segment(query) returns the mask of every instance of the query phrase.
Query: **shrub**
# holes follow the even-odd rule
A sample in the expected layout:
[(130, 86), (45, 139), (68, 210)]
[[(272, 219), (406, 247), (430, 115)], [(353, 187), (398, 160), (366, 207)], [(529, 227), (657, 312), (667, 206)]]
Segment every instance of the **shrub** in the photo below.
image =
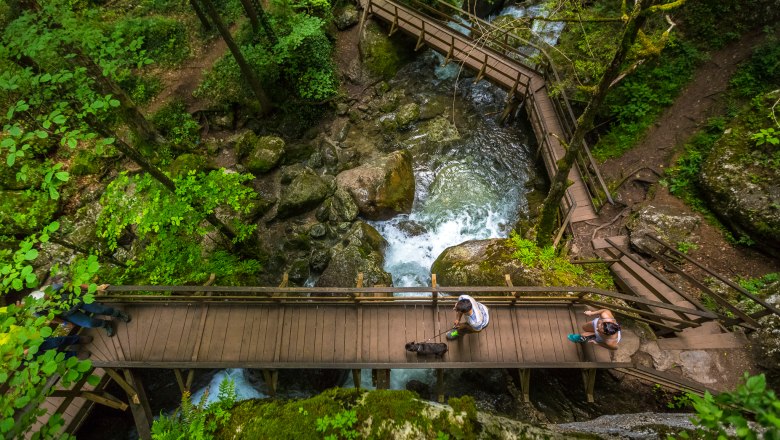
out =
[(195, 147), (200, 141), (200, 126), (186, 110), (185, 104), (181, 101), (173, 101), (162, 108), (152, 117), (152, 121), (161, 133), (170, 143), (175, 148), (181, 150), (189, 150)]
[(120, 21), (115, 25), (116, 31), (130, 40), (143, 37), (142, 49), (147, 50), (147, 55), (159, 64), (168, 65), (177, 65), (190, 56), (190, 50), (186, 27), (183, 22), (165, 17), (153, 16), (154, 17), (131, 18)]

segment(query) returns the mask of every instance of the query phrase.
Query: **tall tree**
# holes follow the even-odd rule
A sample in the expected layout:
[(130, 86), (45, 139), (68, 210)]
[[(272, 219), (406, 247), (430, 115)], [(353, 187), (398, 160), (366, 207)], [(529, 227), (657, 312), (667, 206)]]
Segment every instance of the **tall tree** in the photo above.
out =
[(546, 247), (552, 244), (558, 210), (568, 185), (568, 176), (577, 156), (582, 153), (584, 136), (593, 128), (593, 123), (598, 110), (604, 101), (610, 88), (620, 75), (623, 63), (626, 59), (635, 41), (640, 30), (649, 16), (659, 11), (666, 11), (677, 7), (683, 4), (686, 0), (678, 0), (666, 3), (655, 0), (636, 0), (630, 13), (624, 15), (625, 21), (619, 46), (592, 95), (584, 111), (577, 120), (577, 128), (568, 143), (565, 155), (557, 163), (557, 171), (551, 183), (550, 189), (543, 203), (537, 229), (536, 243), (540, 247)]
[(199, 0), (204, 7), (211, 20), (215, 25), (237, 63), (245, 80), (246, 80), (257, 99), (261, 107), (260, 112), (261, 115), (266, 114), (272, 109), (272, 104), (261, 85), (260, 81), (256, 74), (244, 57), (239, 47), (235, 42), (232, 37), (229, 30), (226, 26), (219, 13), (214, 6), (212, 0)]

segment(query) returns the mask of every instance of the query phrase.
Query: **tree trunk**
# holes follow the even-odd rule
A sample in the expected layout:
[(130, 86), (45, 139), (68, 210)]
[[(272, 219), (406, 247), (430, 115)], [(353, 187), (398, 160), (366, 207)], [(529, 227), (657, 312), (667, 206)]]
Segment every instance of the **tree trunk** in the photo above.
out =
[(251, 25), (254, 33), (256, 34), (260, 27), (258, 16), (256, 11), (250, 0), (240, 0), (240, 1), (250, 20)]
[(79, 48), (72, 45), (67, 45), (65, 49), (74, 53), (79, 64), (87, 69), (88, 74), (95, 80), (101, 93), (110, 94), (120, 102), (120, 107), (124, 116), (124, 120), (141, 140), (158, 146), (167, 142), (164, 138), (145, 117), (129, 95), (112, 79), (104, 75), (101, 68), (88, 56)]
[(271, 26), (266, 13), (259, 0), (251, 0), (261, 25), (263, 28), (267, 38), (272, 46), (277, 44), (278, 39), (272, 27)]
[[(159, 182), (173, 193), (176, 194), (176, 187), (174, 182), (156, 166), (147, 161), (145, 157), (135, 148), (124, 141), (114, 133), (111, 132), (96, 121), (90, 118), (90, 126), (105, 138), (115, 138), (114, 144), (117, 149), (128, 157), (145, 171), (150, 174)], [(236, 238), (236, 234), (230, 227), (220, 220), (213, 214), (209, 214), (205, 219), (216, 228), (228, 239), (233, 240)], [(194, 207), (199, 208), (198, 204), (193, 202)]]
[(637, 0), (631, 13), (624, 27), (621, 43), (611, 62), (600, 81), (584, 112), (577, 120), (577, 126), (563, 158), (557, 162), (558, 170), (552, 181), (548, 194), (544, 201), (537, 229), (536, 244), (540, 247), (546, 247), (552, 244), (552, 237), (555, 226), (557, 213), (568, 186), (568, 176), (577, 156), (583, 150), (583, 140), (586, 133), (592, 129), (596, 113), (602, 104), (607, 94), (610, 85), (621, 72), (621, 66), (635, 40), (639, 30), (647, 19), (643, 12), (651, 6), (653, 2)]
[(212, 29), (211, 23), (209, 21), (203, 10), (197, 2), (196, 0), (190, 0), (190, 3), (194, 10), (196, 15), (203, 26), (204, 30), (209, 31)]
[(247, 63), (240, 50), (232, 38), (229, 31), (220, 17), (211, 0), (200, 0), (202, 5), (204, 5), (210, 19), (215, 25), (231, 52), (240, 68), (243, 77), (246, 79), (259, 102), (261, 107), (260, 111), (261, 115), (266, 114), (271, 110), (271, 102), (263, 90), (259, 80), (252, 69)]

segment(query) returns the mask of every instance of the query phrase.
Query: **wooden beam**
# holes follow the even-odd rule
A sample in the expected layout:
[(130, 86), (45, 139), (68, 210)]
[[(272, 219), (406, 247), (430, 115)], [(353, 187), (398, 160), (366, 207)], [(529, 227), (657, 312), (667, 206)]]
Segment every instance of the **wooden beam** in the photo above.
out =
[(531, 369), (519, 369), (521, 390), (523, 397), (523, 401), (527, 403), (530, 402), (530, 379)]
[(361, 375), (362, 371), (361, 369), (352, 369), (352, 372), (353, 382), (356, 389), (361, 389), (362, 379)]
[[(505, 282), (505, 284), (509, 287), (513, 287), (513, 283), (509, 274), (504, 274)], [(509, 293), (512, 297), (511, 305), (513, 306), (516, 304), (518, 293), (515, 291), (511, 291), (513, 292), (509, 292)]]
[(262, 372), (266, 385), (268, 389), (269, 395), (273, 397), (276, 395), (278, 383), (278, 370), (263, 369)]
[(445, 396), (444, 391), (445, 387), (444, 378), (444, 369), (436, 369), (437, 376), (436, 391), (437, 395), (437, 399), (438, 403), (443, 404), (445, 401)]
[(390, 383), (390, 369), (372, 369), (372, 378), (376, 389), (380, 389), (384, 390), (389, 389)]
[(287, 287), (289, 283), (289, 275), (286, 271), (283, 275), (283, 277), (282, 281), (279, 286), (281, 288)]
[(185, 390), (189, 392), (191, 389), (194, 378), (195, 369), (189, 369), (186, 382), (185, 383)]
[(100, 392), (86, 391), (62, 390), (55, 390), (50, 395), (50, 397), (60, 397), (73, 399), (74, 398), (82, 398), (106, 406), (123, 411), (124, 411), (128, 408), (128, 404), (126, 404), (110, 394), (104, 391)]
[(183, 396), (186, 390), (183, 378), (181, 372), (182, 371), (178, 368), (174, 368), (173, 371), (178, 385), (180, 390), (180, 392)]
[(130, 399), (132, 404), (140, 405), (141, 403), (138, 395), (136, 390), (126, 381), (114, 370), (110, 368), (105, 368), (106, 373), (114, 380), (115, 380), (120, 387), (126, 392)]
[(455, 41), (454, 36), (455, 35), (451, 35), (451, 41), (450, 46), (446, 55), (443, 65), (444, 66), (448, 65), (452, 58), (454, 54)]
[(587, 398), (588, 403), (594, 403), (594, 392), (596, 373), (596, 369), (584, 369), (582, 372)]
[(474, 85), (475, 84), (482, 80), (485, 74), (485, 72), (487, 67), (488, 59), (488, 55), (486, 51), (484, 55), (484, 60), (482, 66), (479, 71), (474, 81)]
[(417, 43), (414, 50), (416, 51), (420, 49), (424, 44), (425, 43), (424, 39), (426, 31), (425, 30), (425, 22), (423, 19), (420, 33), (418, 37)]
[(139, 398), (140, 404), (133, 403), (131, 398), (130, 406), (139, 436), (140, 440), (151, 440), (151, 430), (152, 416), (148, 401), (139, 376), (132, 369), (123, 369), (126, 382), (137, 392)]
[(392, 36), (398, 29), (398, 7), (394, 5), (394, 14), (392, 24), (391, 23), (391, 28), (388, 34), (388, 36)]

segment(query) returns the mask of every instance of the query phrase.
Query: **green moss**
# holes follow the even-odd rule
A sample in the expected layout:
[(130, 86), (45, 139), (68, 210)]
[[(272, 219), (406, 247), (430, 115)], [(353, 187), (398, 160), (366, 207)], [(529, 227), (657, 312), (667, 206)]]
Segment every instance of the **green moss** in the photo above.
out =
[(59, 207), (57, 200), (51, 200), (46, 193), (31, 190), (23, 191), (8, 191), (2, 190), (0, 194), (0, 235), (30, 234), (39, 230), (51, 221)]
[(381, 30), (377, 24), (370, 22), (365, 26), (365, 35), (360, 44), (361, 54), (365, 65), (371, 73), (384, 78), (391, 78), (406, 60), (408, 55), (396, 44)]

